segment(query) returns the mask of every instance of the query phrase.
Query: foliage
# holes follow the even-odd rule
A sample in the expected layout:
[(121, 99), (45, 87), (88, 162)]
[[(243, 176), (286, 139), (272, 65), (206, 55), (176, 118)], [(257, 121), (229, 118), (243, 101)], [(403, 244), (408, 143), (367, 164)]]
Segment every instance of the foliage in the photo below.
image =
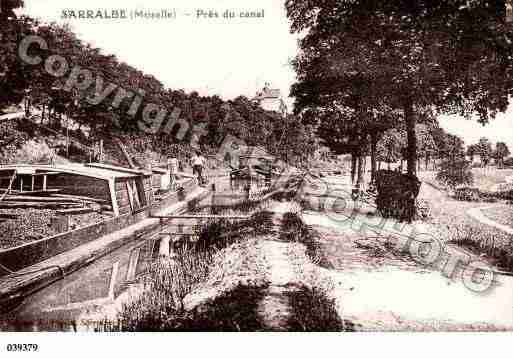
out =
[(480, 156), (482, 165), (486, 167), (489, 163), (493, 153), (492, 148), (492, 146), (488, 138), (482, 137), (476, 145), (476, 151), (479, 156)]
[(145, 294), (129, 304), (124, 305), (119, 317), (119, 328), (109, 328), (125, 331), (155, 331), (181, 329), (181, 324), (187, 322), (187, 314), (183, 308), (183, 299), (191, 292), (195, 285), (207, 279), (210, 265), (213, 261), (213, 253), (208, 252), (202, 253), (184, 250), (177, 255), (176, 262), (160, 262), (151, 267), (145, 282)]
[(14, 156), (14, 160), (16, 163), (31, 164), (48, 164), (52, 161), (56, 159), (56, 155), (54, 150), (52, 149), (44, 142), (32, 139), (23, 144), (21, 148), (16, 152)]
[(495, 150), (493, 154), (498, 163), (498, 166), (502, 168), (504, 165), (504, 158), (509, 156), (510, 152), (508, 146), (503, 142), (497, 142), (496, 145)]
[(12, 121), (5, 121), (0, 123), (0, 163), (5, 164), (12, 163), (16, 157), (16, 152), (20, 149), (22, 145), (28, 138), (26, 134), (18, 130), (16, 122)]
[(460, 187), (456, 189), (454, 193), (454, 197), (458, 200), (463, 201), (479, 201), (480, 199), (480, 193), (479, 189), (472, 187)]
[(306, 248), (306, 253), (311, 260), (318, 265), (328, 268), (332, 268), (332, 266), (328, 259), (323, 254), (319, 242), (319, 233), (310, 226), (306, 225), (299, 215), (297, 213), (289, 212), (284, 214), (282, 222), (280, 238), (286, 241), (302, 243)]
[(439, 171), (437, 174), (436, 179), (450, 188), (454, 188), (459, 185), (469, 185), (473, 184), (473, 175), (471, 169), (470, 162), (463, 157), (459, 156), (451, 159), (445, 160), (442, 163)]
[(504, 163), (504, 166), (512, 167), (513, 165), (513, 157), (508, 157), (508, 158), (504, 160), (503, 165)]
[[(53, 125), (60, 127), (64, 118), (70, 118), (80, 126), (87, 129), (93, 139), (109, 139), (113, 136), (130, 136), (147, 137), (154, 151), (165, 154), (176, 153), (177, 146), (188, 152), (188, 144), (192, 138), (192, 129), (200, 124), (208, 131), (198, 140), (203, 152), (212, 152), (220, 146), (226, 136), (231, 135), (243, 140), (250, 146), (262, 145), (270, 153), (285, 159), (289, 157), (301, 160), (315, 151), (317, 146), (313, 129), (305, 126), (294, 116), (283, 118), (277, 113), (264, 110), (253, 101), (243, 96), (227, 101), (223, 100), (218, 96), (201, 96), (196, 92), (186, 93), (182, 90), (167, 89), (157, 78), (119, 60), (105, 51), (83, 41), (66, 25), (50, 24), (27, 18), (8, 20), (1, 26), (3, 39), (0, 45), (0, 108), (12, 103), (18, 104), (23, 98), (30, 100), (30, 106), (43, 109), (42, 121), (48, 118)], [(93, 80), (88, 88), (82, 89), (63, 90), (66, 80), (70, 75), (70, 69), (63, 77), (57, 78), (47, 73), (43, 65), (27, 66), (17, 56), (17, 46), (25, 34), (39, 35), (46, 40), (49, 49), (31, 48), (31, 55), (38, 55), (45, 59), (52, 55), (59, 55), (67, 60), (69, 69), (77, 67), (90, 72)], [(143, 109), (149, 104), (155, 104), (167, 113), (162, 125), (161, 131), (145, 126), (143, 121)], [(133, 99), (125, 99), (117, 106), (111, 106), (120, 88), (133, 93), (144, 93), (141, 104), (135, 113), (129, 114)], [(105, 86), (112, 83), (118, 86), (100, 104), (91, 100), (96, 90), (95, 81), (102, 80)], [(178, 126), (167, 128), (172, 112), (188, 122), (190, 126), (184, 137), (177, 140)], [(283, 135), (292, 132), (292, 137)], [(2, 6), (8, 6), (3, 1)]]
[(376, 187), (377, 191), (376, 204), (378, 210), (384, 218), (395, 218), (401, 221), (411, 221), (415, 219), (416, 213), (416, 202), (415, 200), (418, 195), (420, 188), (420, 183), (416, 177), (394, 171), (381, 170), (376, 173)]
[(406, 135), (404, 132), (397, 129), (392, 129), (385, 132), (381, 138), (377, 145), (377, 154), (378, 152), (377, 160), (382, 161), (388, 163), (395, 163), (401, 159), (402, 150), (406, 144)]
[[(360, 114), (384, 104), (393, 110), (401, 110), (408, 137), (408, 172), (414, 175), (417, 150), (415, 130), (416, 117), (420, 112), (433, 109), (439, 112), (467, 115), (478, 113), (480, 122), (485, 123), (498, 112), (506, 109), (513, 78), (512, 33), (504, 21), (504, 2), (449, 0), (439, 2), (435, 5), (430, 2), (397, 0), (387, 1), (311, 1), (287, 0), (286, 6), (292, 32), (301, 34), (300, 53), (294, 62), (299, 81), (293, 88), (297, 108), (321, 107), (328, 103), (334, 107), (347, 106)], [(348, 122), (362, 121), (361, 115), (348, 118)]]
[(1, 10), (0, 15), (0, 109), (13, 104), (19, 104), (24, 96), (30, 80), (30, 72), (27, 67), (18, 56), (17, 51), (18, 43), (23, 36), (31, 34), (32, 30), (32, 21), (25, 18), (17, 19), (11, 9), (21, 6), (21, 1), (0, 1)]
[(458, 245), (466, 247), (474, 251), (476, 254), (481, 255), (485, 254), (489, 256), (489, 258), (494, 260), (494, 265), (502, 269), (510, 271), (513, 269), (513, 246), (509, 236), (505, 233), (494, 228), (482, 226), (478, 226), (466, 224), (458, 224), (458, 228), (456, 229), (451, 237), (451, 241)]

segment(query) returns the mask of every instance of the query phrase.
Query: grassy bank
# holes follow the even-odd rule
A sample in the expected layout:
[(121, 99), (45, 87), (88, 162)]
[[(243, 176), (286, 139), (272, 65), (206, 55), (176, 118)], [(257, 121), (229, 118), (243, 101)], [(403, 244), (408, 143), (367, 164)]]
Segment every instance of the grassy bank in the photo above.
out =
[[(305, 252), (304, 247), (310, 258), (318, 260), (314, 231), (306, 226), (296, 214), (285, 214), (279, 233), (274, 233), (273, 217), (270, 212), (260, 211), (243, 223), (233, 223), (218, 221), (207, 224), (202, 228), (197, 242), (180, 248), (175, 261), (160, 260), (146, 276), (144, 294), (131, 303), (125, 305), (115, 321), (100, 323), (98, 330), (117, 331), (261, 331), (278, 330), (301, 331), (334, 331), (347, 330), (348, 326), (338, 316), (334, 301), (328, 298), (325, 291), (309, 282), (304, 284), (299, 278), (297, 283), (285, 286), (272, 284), (273, 271), (268, 254), (268, 244), (273, 243), (293, 248), (295, 252)], [(283, 311), (284, 321), (277, 326), (269, 317), (268, 307), (264, 303), (278, 299), (287, 310)], [(303, 253), (303, 258), (313, 266)]]
[(502, 205), (499, 206), (482, 210), (483, 214), (487, 217), (501, 224), (508, 226), (513, 227), (513, 207), (510, 205)]

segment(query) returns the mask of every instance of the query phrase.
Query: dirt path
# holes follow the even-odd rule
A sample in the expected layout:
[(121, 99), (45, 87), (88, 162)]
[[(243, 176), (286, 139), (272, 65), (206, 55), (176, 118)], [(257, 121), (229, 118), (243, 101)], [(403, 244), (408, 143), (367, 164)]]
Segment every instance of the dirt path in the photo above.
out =
[(289, 286), (297, 281), (290, 259), (287, 255), (288, 243), (283, 243), (271, 241), (266, 241), (262, 247), (264, 256), (269, 264), (269, 287), (264, 291), (262, 299), (258, 305), (258, 312), (266, 328), (273, 330), (286, 330), (289, 319), (291, 315), (291, 304), (288, 296)]
[[(322, 274), (330, 277), (335, 285), (330, 295), (339, 302), (339, 315), (353, 323), (356, 330), (369, 331), (412, 331), (509, 330), (513, 329), (513, 280), (509, 277), (497, 277), (494, 289), (484, 295), (475, 293), (467, 289), (459, 276), (449, 279), (435, 269), (421, 266), (409, 258), (398, 256), (371, 241), (365, 242), (358, 241), (358, 236), (334, 225), (328, 228), (322, 214), (318, 214), (322, 226), (315, 227), (321, 234), (320, 242), (322, 255), (329, 261), (331, 268), (325, 268)], [(310, 213), (307, 221), (312, 225), (316, 225), (315, 214)]]
[[(396, 255), (376, 241), (361, 241), (362, 234), (353, 230), (356, 226), (335, 220), (336, 214), (313, 212), (305, 212), (302, 218), (321, 233), (320, 244), (320, 253), (331, 264), (323, 270), (323, 275), (330, 277), (335, 285), (330, 295), (337, 300), (340, 316), (353, 322), (357, 330), (412, 331), (507, 330), (513, 329), (513, 281), (512, 277), (498, 276), (492, 290), (484, 294), (478, 294), (471, 291), (464, 285), (463, 278), (459, 273), (450, 279), (443, 275), (439, 269), (421, 266), (409, 257)], [(422, 195), (436, 205), (435, 214), (443, 218), (449, 218), (445, 211), (460, 214), (465, 219), (467, 209), (475, 204), (452, 201), (439, 191), (429, 186), (423, 186)], [(469, 222), (474, 219), (467, 217)], [(451, 251), (457, 248), (447, 248)]]

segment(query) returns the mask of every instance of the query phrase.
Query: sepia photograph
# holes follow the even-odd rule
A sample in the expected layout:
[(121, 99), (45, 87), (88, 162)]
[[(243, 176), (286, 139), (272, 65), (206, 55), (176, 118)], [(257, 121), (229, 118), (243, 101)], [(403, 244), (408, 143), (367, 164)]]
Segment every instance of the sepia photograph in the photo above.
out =
[[(177, 340), (176, 333), (262, 332), (267, 333), (306, 332), (305, 340), (325, 332), (338, 333), (336, 341), (356, 335), (371, 347), (390, 333), (509, 334), (513, 331), (513, 44), (513, 2), (506, 0), (175, 0), (86, 0), (0, 0), (0, 331), (1, 353), (41, 352), (45, 342), (29, 334), (74, 334), (86, 346), (88, 336), (121, 338), (127, 333), (163, 335), (159, 340)], [(130, 345), (141, 345), (145, 341), (136, 336)], [(6, 337), (24, 332), (26, 337)]]

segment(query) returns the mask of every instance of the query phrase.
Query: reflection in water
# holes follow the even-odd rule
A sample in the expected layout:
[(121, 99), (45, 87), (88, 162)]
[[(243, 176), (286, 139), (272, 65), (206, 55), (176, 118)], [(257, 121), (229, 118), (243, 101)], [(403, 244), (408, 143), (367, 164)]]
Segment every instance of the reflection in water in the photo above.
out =
[(71, 331), (94, 330), (96, 324), (79, 319), (93, 313), (101, 311), (104, 306), (111, 304), (136, 281), (137, 277), (144, 273), (158, 250), (156, 246), (158, 238), (154, 238), (127, 245), (96, 261), (90, 265), (81, 269), (76, 272), (27, 298), (9, 313), (0, 317), (0, 330), (5, 331)]

